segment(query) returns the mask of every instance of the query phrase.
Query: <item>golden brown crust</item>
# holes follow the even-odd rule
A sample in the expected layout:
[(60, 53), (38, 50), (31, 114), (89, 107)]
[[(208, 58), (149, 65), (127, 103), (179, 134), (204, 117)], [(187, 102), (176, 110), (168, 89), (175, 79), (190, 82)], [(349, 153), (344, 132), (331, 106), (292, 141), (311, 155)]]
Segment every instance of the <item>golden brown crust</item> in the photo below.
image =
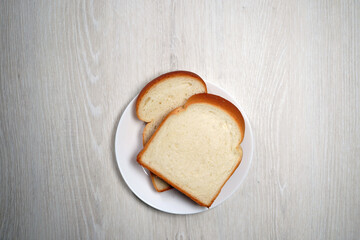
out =
[[(150, 177), (153, 185), (156, 191), (161, 192), (163, 192), (171, 189), (173, 188), (169, 185), (167, 188), (163, 189), (160, 189), (158, 188), (156, 183), (155, 182), (155, 178), (159, 178), (156, 175), (150, 172)], [(146, 143), (145, 142), (145, 130), (148, 126), (151, 123), (147, 123), (145, 126), (145, 127), (142, 134), (143, 140), (143, 145), (144, 147)]]
[[(178, 185), (174, 184), (175, 185), (171, 185), (185, 195), (192, 199), (194, 201), (201, 206), (208, 207), (208, 208), (212, 205), (207, 205), (203, 203), (198, 199), (195, 197), (191, 195), (185, 191), (180, 187)], [(147, 168), (147, 169), (155, 174), (166, 182), (172, 182), (170, 181), (160, 173), (151, 168)], [(146, 166), (144, 165), (143, 165), (144, 167)]]
[(173, 188), (169, 185), (167, 188), (161, 189), (158, 188), (155, 182), (155, 178), (160, 178), (151, 172), (150, 173), (151, 180), (156, 191), (161, 192), (163, 192), (171, 189)]
[(142, 137), (143, 142), (143, 146), (146, 144), (145, 139), (145, 134), (147, 127), (150, 127), (148, 125), (150, 124), (148, 123), (147, 122), (143, 130)]
[(241, 143), (243, 139), (245, 131), (245, 124), (244, 119), (241, 113), (237, 107), (227, 100), (219, 96), (212, 94), (205, 93), (202, 93), (191, 96), (185, 104), (184, 107), (185, 108), (189, 105), (196, 103), (205, 103), (217, 106), (221, 108), (227, 112), (237, 123), (241, 131), (242, 135), (240, 142)]
[(136, 102), (136, 114), (139, 120), (144, 120), (140, 118), (138, 113), (139, 105), (145, 94), (155, 85), (169, 78), (179, 76), (183, 76), (192, 77), (198, 80), (204, 85), (205, 91), (206, 92), (207, 92), (207, 88), (205, 83), (200, 76), (192, 72), (186, 71), (172, 71), (174, 72), (169, 72), (162, 75), (149, 82), (140, 92)]
[[(159, 178), (156, 175), (150, 172), (150, 176), (152, 183), (154, 187), (157, 192), (163, 192), (171, 189), (173, 188), (169, 185), (167, 188), (161, 189), (158, 188), (156, 183), (155, 182), (155, 178)], [(146, 143), (145, 142), (145, 128), (147, 128), (149, 123), (147, 123), (143, 131), (142, 138), (143, 136), (143, 147)]]
[[(154, 133), (137, 156), (137, 160), (139, 164), (146, 168), (150, 171), (181, 192), (190, 198), (201, 206), (210, 207), (221, 191), (222, 188), (235, 171), (239, 165), (242, 159), (243, 154), (240, 145), (243, 139), (245, 130), (245, 123), (243, 117), (241, 113), (232, 103), (221, 97), (216, 95), (205, 93), (202, 93), (191, 96), (187, 101), (183, 107), (178, 107), (168, 114), (155, 131)], [(241, 132), (242, 136), (239, 143), (239, 149), (241, 149), (241, 156), (236, 167), (223, 184), (209, 205), (204, 204), (198, 199), (192, 196), (179, 186), (173, 183), (168, 179), (160, 173), (145, 164), (141, 160), (142, 156), (162, 126), (167, 120), (170, 116), (174, 115), (186, 110), (186, 108), (192, 104), (196, 104), (197, 103), (202, 103), (214, 105), (219, 107), (227, 112), (237, 123)]]
[(225, 184), (230, 178), (236, 170), (240, 164), (242, 160), (243, 152), (241, 147), (238, 148), (241, 149), (241, 155), (236, 166), (232, 172), (224, 182), (222, 186), (221, 186), (219, 190), (209, 205), (210, 206), (211, 206), (220, 193), (222, 189)]

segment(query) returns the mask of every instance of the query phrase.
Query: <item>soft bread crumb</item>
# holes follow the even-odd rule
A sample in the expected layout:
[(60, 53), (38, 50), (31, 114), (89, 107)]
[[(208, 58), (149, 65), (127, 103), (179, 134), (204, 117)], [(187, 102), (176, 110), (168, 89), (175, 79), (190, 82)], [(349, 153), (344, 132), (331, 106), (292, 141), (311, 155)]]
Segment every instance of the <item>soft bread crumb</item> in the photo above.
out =
[[(240, 146), (243, 137), (244, 129), (244, 125), (241, 113), (237, 109), (236, 118), (232, 112), (234, 106), (228, 102), (220, 102), (217, 104), (206, 102), (207, 94), (198, 94), (204, 95), (205, 101), (195, 102), (189, 105), (185, 109), (177, 109), (166, 117), (150, 141), (138, 156), (139, 163), (152, 171), (182, 192), (190, 197), (201, 205), (210, 207), (212, 203), (219, 193), (222, 187), (238, 166), (242, 157), (242, 150)], [(222, 107), (222, 105), (231, 105), (231, 108)], [(196, 98), (196, 95), (189, 99)]]

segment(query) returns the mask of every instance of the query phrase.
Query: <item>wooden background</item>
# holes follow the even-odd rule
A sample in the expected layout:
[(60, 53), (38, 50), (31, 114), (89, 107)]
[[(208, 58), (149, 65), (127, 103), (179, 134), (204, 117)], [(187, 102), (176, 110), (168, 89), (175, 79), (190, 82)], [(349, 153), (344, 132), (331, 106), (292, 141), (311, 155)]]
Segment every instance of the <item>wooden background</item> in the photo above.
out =
[[(292, 239), (360, 239), (360, 1), (285, 1), (252, 1), (112, 1), (36, 1), (0, 0), (0, 187), (0, 239)], [(219, 207), (201, 214), (182, 216), (172, 215), (152, 209), (134, 196), (123, 180), (117, 167), (114, 152), (114, 137), (117, 124), (125, 107), (147, 82), (160, 74), (177, 69), (191, 70), (229, 92), (245, 110), (254, 129), (255, 147), (253, 163), (247, 177), (237, 192)]]

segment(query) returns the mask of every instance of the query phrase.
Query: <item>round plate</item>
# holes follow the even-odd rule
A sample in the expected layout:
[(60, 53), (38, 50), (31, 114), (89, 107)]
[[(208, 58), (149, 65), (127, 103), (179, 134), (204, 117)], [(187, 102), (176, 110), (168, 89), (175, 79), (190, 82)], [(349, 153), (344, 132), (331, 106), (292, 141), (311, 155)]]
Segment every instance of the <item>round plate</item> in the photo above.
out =
[[(197, 213), (208, 210), (208, 208), (200, 206), (184, 195), (179, 192), (175, 189), (173, 189), (160, 193), (155, 190), (149, 176), (149, 172), (137, 163), (136, 159), (137, 155), (143, 147), (142, 142), (142, 134), (145, 123), (137, 119), (135, 108), (137, 95), (129, 104), (122, 115), (117, 128), (115, 139), (115, 151), (117, 163), (124, 180), (133, 193), (144, 202), (152, 207), (165, 212), (176, 214), (190, 214)], [(208, 93), (216, 94), (232, 102), (241, 112), (245, 121), (245, 133), (243, 141), (241, 145), (243, 149), (243, 158), (238, 168), (224, 186), (210, 208), (211, 209), (219, 205), (232, 195), (239, 187), (246, 176), (251, 164), (253, 152), (253, 136), (251, 127), (248, 118), (242, 109), (230, 95), (224, 90), (206, 81)]]

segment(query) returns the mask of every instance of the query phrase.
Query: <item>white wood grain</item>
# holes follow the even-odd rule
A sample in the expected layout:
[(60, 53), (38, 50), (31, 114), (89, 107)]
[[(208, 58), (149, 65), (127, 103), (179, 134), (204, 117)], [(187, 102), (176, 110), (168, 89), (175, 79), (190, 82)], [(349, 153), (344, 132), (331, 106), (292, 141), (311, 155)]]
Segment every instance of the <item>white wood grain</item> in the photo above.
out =
[[(74, 1), (1, 1), (0, 6), (0, 231), (0, 239), (301, 239), (358, 239), (360, 235), (360, 160), (360, 74), (360, 1), (106, 1)], [(123, 181), (115, 163), (114, 146), (115, 129), (122, 112), (130, 101), (148, 81), (160, 74), (174, 69), (184, 69), (196, 72), (206, 80), (223, 87), (235, 97), (249, 116), (255, 135), (255, 149), (253, 163), (248, 176), (239, 190), (227, 201), (213, 210), (196, 215), (182, 216), (169, 215), (150, 208), (135, 197)]]

